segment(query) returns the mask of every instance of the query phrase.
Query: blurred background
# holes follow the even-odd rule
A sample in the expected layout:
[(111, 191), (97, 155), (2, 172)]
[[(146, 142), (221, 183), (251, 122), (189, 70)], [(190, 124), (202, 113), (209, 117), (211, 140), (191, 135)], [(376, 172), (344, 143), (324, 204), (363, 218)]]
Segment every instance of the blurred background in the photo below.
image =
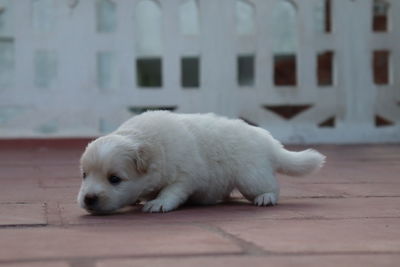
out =
[(266, 128), (277, 138), (286, 143), (359, 143), (400, 142), (400, 1), (394, 0), (157, 0), (0, 0), (0, 138), (24, 138), (93, 137), (109, 133), (125, 120), (147, 110), (161, 109), (187, 113), (212, 112), (233, 118), (240, 118), (251, 124)]

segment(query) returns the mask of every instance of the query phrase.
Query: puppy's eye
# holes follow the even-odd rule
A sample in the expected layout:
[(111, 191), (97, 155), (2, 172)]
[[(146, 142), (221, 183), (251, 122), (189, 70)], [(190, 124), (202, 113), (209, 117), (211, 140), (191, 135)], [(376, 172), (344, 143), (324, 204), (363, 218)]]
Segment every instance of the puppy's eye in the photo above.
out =
[(82, 175), (83, 179), (85, 179), (87, 175), (86, 172), (85, 173), (84, 171)]
[(112, 175), (108, 177), (108, 180), (110, 184), (115, 185), (119, 184), (122, 180), (122, 179), (114, 175)]

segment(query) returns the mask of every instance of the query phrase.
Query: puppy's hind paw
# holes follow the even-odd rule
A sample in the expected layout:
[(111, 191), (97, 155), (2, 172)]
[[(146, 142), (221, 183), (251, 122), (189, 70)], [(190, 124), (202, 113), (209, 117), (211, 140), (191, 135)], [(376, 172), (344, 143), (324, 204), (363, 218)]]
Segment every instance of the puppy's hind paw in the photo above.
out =
[(254, 199), (254, 204), (258, 206), (273, 206), (277, 204), (277, 201), (278, 199), (275, 193), (265, 193), (258, 196)]
[(154, 200), (149, 201), (144, 204), (142, 211), (152, 213), (164, 212), (168, 212), (176, 208), (176, 207), (167, 201), (158, 199), (154, 199)]

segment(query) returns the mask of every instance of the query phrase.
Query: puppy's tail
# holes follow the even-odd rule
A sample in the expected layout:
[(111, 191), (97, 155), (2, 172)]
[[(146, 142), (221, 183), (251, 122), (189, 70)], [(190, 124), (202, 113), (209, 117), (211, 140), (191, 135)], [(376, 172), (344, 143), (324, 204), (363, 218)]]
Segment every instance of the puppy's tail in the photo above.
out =
[(288, 175), (293, 176), (302, 176), (314, 172), (318, 170), (322, 167), (325, 162), (325, 156), (315, 150), (311, 149), (303, 150), (305, 151), (295, 152), (289, 151), (281, 147), (276, 158), (277, 166), (277, 172)]

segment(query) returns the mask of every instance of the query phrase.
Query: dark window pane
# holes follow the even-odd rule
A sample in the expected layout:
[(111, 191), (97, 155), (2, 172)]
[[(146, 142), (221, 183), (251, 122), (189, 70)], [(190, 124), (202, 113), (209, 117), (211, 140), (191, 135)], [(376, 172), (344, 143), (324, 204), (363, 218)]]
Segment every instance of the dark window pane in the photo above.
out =
[(335, 127), (335, 117), (332, 117), (328, 118), (317, 125), (321, 128), (331, 128)]
[(373, 70), (374, 80), (375, 84), (381, 85), (388, 84), (389, 82), (389, 51), (383, 50), (379, 51), (374, 51), (373, 58)]
[(129, 108), (128, 106), (128, 111), (134, 114), (140, 114), (148, 111), (161, 110), (173, 111), (177, 109), (177, 106), (130, 106)]
[(321, 86), (328, 86), (333, 84), (333, 52), (331, 51), (328, 51), (318, 54), (317, 65), (317, 73), (318, 85)]
[(140, 59), (137, 59), (136, 63), (137, 75), (137, 83), (139, 87), (161, 87), (162, 85), (162, 63), (161, 58), (144, 58)]
[(388, 29), (388, 16), (389, 4), (387, 1), (383, 0), (374, 0), (373, 9), (373, 23), (372, 28), (373, 26), (373, 31), (378, 32), (386, 32)]
[(280, 55), (279, 54), (274, 56), (274, 84), (280, 86), (295, 86), (297, 83), (297, 78), (296, 59), (296, 55), (292, 54)]
[(200, 61), (198, 57), (185, 57), (181, 59), (181, 81), (182, 87), (199, 87), (199, 70), (200, 72), (199, 61)]
[(237, 63), (238, 79), (238, 84), (241, 86), (253, 86), (254, 84), (254, 56), (252, 55), (243, 55), (238, 57)]
[(331, 0), (325, 0), (325, 31), (326, 33), (330, 33), (332, 28), (331, 17)]
[(376, 114), (375, 117), (375, 126), (378, 127), (385, 127), (394, 125), (394, 123), (388, 119)]
[(264, 105), (263, 107), (267, 110), (272, 112), (287, 120), (294, 118), (296, 116), (312, 107), (312, 105)]

